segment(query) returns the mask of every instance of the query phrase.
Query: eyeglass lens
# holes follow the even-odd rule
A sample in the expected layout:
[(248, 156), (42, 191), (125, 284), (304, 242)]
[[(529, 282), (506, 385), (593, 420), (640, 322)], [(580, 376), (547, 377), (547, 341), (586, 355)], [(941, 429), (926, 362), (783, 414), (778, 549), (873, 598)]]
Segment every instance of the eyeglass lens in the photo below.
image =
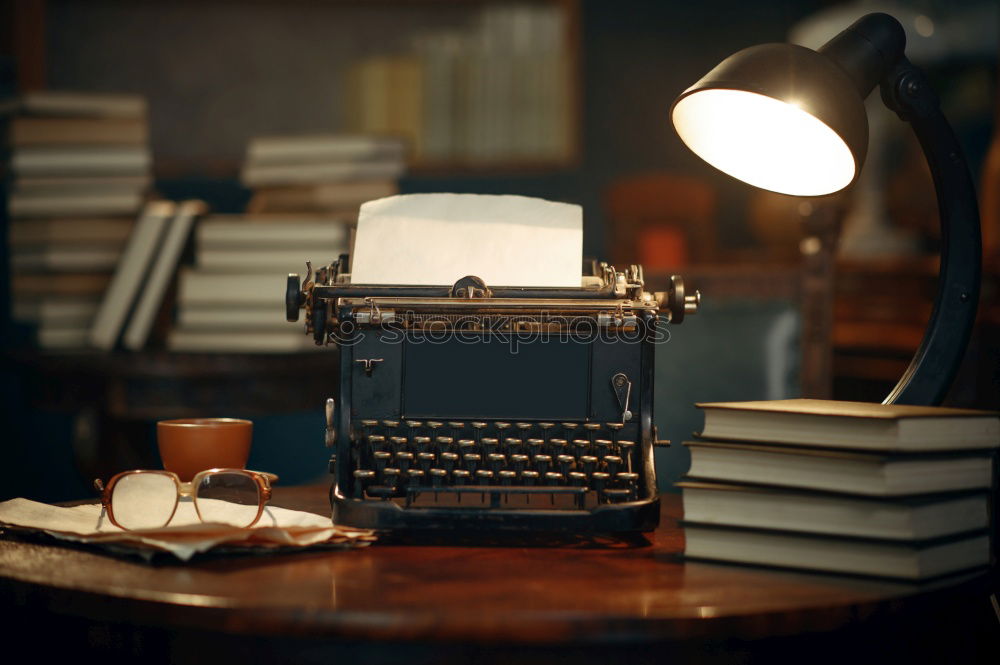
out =
[(137, 473), (123, 476), (115, 484), (111, 500), (111, 506), (115, 519), (122, 528), (129, 529), (162, 528), (169, 522), (174, 512), (178, 498), (176, 485), (172, 477), (166, 475), (153, 473)]
[(246, 474), (227, 472), (220, 472), (202, 476), (194, 490), (194, 498), (202, 521), (221, 523), (241, 527), (248, 526), (254, 521), (258, 514), (260, 499), (258, 484), (253, 478)]

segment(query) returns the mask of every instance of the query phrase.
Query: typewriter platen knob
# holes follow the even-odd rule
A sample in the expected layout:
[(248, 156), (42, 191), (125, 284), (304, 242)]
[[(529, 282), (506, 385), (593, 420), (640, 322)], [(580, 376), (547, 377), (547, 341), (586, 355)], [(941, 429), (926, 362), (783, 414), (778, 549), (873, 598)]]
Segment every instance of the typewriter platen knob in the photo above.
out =
[(288, 273), (285, 298), (286, 304), (286, 320), (290, 322), (297, 322), (299, 317), (299, 312), (302, 302), (301, 283), (299, 274), (294, 273)]
[(669, 313), (671, 323), (676, 324), (682, 323), (686, 315), (697, 313), (700, 305), (701, 295), (697, 290), (690, 294), (686, 292), (684, 281), (680, 275), (671, 275), (670, 280), (670, 289), (666, 292), (658, 292), (653, 294), (661, 309), (666, 309)]

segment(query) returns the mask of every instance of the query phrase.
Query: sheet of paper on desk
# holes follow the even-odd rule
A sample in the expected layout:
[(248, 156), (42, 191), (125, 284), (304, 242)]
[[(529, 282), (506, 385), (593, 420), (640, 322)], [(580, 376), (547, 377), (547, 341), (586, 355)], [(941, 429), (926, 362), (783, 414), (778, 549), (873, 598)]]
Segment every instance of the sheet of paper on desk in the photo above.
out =
[(93, 544), (135, 548), (135, 553), (150, 559), (154, 551), (166, 551), (185, 562), (195, 554), (223, 545), (259, 548), (278, 547), (304, 547), (321, 544), (349, 547), (365, 545), (375, 538), (370, 531), (342, 527), (332, 524), (329, 518), (311, 513), (272, 506), (267, 506), (257, 524), (250, 528), (242, 528), (216, 523), (202, 523), (190, 501), (181, 501), (169, 526), (161, 528), (125, 531), (110, 523), (100, 504), (87, 504), (70, 507), (55, 506), (19, 498), (0, 502), (0, 523), (45, 533), (59, 539)]
[(451, 285), (464, 276), (476, 275), (492, 286), (579, 287), (581, 283), (582, 246), (582, 210), (580, 206), (521, 196), (461, 194), (409, 194), (369, 201), (361, 206), (351, 265), (353, 284)]

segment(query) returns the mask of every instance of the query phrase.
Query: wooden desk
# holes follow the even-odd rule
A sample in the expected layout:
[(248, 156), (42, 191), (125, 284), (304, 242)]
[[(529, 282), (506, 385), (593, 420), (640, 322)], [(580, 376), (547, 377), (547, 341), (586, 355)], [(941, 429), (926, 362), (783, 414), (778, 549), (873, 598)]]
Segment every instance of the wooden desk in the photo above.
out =
[[(683, 533), (675, 524), (681, 508), (677, 495), (664, 496), (665, 520), (647, 543), (587, 544), (542, 547), (525, 544), (454, 546), (378, 543), (363, 550), (206, 560), (190, 565), (149, 566), (78, 549), (0, 540), (0, 601), (5, 607), (6, 649), (18, 641), (41, 640), (32, 648), (70, 657), (85, 643), (112, 656), (141, 656), (144, 662), (283, 662), (364, 662), (595, 662), (649, 662), (680, 658), (685, 662), (774, 661), (807, 653), (809, 662), (863, 662), (869, 656), (891, 662), (934, 660), (942, 650), (981, 648), (965, 634), (971, 621), (984, 621), (990, 579), (982, 575), (930, 589), (892, 583), (680, 561)], [(277, 493), (276, 503), (325, 512), (324, 488), (291, 488)]]

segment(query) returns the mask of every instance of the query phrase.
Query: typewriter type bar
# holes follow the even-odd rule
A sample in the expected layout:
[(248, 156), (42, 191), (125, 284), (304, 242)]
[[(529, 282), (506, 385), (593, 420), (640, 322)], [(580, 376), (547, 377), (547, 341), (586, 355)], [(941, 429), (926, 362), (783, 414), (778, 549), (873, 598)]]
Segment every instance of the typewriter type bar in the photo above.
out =
[(290, 320), (306, 308), (306, 330), (320, 343), (340, 346), (339, 400), (328, 399), (326, 441), (336, 449), (331, 461), (333, 518), (337, 523), (370, 528), (400, 530), (445, 528), (589, 532), (647, 531), (656, 527), (659, 515), (653, 452), (656, 436), (652, 415), (654, 350), (662, 328), (697, 310), (699, 295), (685, 295), (683, 281), (675, 276), (670, 292), (651, 294), (644, 291), (641, 268), (633, 266), (623, 274), (604, 264), (593, 264), (580, 289), (491, 288), (474, 276), (460, 279), (452, 287), (354, 286), (345, 271), (347, 256), (307, 276), (304, 286), (290, 276), (287, 303)]

